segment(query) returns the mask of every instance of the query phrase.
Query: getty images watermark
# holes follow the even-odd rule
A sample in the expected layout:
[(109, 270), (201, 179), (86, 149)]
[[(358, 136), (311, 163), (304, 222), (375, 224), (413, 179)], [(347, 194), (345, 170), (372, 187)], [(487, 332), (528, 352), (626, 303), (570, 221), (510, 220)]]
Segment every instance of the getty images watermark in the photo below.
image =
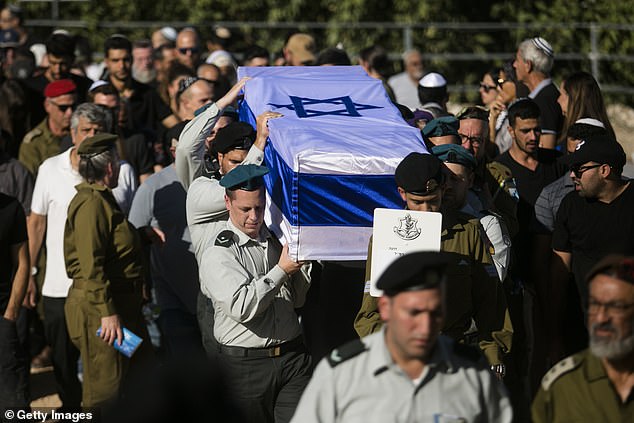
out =
[(96, 413), (91, 411), (77, 412), (65, 412), (52, 410), (20, 409), (6, 409), (3, 416), (5, 421), (18, 422), (36, 422), (59, 421), (70, 421), (76, 423), (84, 421), (92, 421), (96, 417)]

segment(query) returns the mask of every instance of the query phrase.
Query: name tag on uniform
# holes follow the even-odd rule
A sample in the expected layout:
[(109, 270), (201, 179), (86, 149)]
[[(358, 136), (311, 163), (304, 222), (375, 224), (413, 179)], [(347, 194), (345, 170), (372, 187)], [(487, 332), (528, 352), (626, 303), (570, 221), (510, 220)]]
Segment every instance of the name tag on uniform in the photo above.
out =
[(382, 295), (382, 291), (376, 288), (376, 282), (385, 269), (397, 258), (408, 253), (423, 251), (440, 251), (440, 244), (442, 227), (442, 214), (434, 212), (424, 212), (378, 208), (374, 211), (373, 234), (371, 264), (371, 278), (370, 295), (377, 297)]

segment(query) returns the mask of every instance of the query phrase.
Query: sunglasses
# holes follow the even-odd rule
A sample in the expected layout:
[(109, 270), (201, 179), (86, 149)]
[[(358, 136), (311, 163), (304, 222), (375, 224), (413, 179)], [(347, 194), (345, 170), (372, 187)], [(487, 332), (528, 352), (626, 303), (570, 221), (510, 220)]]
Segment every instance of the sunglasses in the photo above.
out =
[(68, 105), (61, 105), (51, 100), (49, 100), (49, 102), (56, 106), (62, 113), (64, 113), (69, 109), (74, 110), (76, 106), (76, 104), (75, 103)]
[(497, 86), (501, 87), (505, 84), (503, 83), (512, 82), (512, 81), (507, 79), (499, 78), (496, 83), (497, 83)]
[(487, 93), (491, 90), (494, 90), (498, 87), (496, 86), (491, 86), (486, 84), (482, 82), (479, 85), (479, 86), (483, 91)]
[(179, 48), (178, 50), (180, 53), (184, 55), (188, 53), (194, 54), (198, 54), (200, 51), (201, 50), (197, 47), (193, 47), (191, 48)]
[(570, 171), (573, 173), (576, 178), (581, 178), (581, 175), (588, 170), (602, 166), (602, 164), (596, 164), (598, 165), (580, 166), (576, 165), (570, 167)]

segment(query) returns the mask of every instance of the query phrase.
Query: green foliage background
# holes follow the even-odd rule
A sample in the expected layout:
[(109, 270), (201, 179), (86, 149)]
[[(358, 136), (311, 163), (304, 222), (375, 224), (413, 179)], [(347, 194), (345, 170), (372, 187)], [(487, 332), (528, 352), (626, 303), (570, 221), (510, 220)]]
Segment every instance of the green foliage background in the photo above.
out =
[[(377, 43), (394, 53), (401, 53), (403, 44), (403, 31), (379, 24), (359, 29), (358, 23), (385, 22), (417, 24), (435, 22), (471, 23), (476, 22), (518, 23), (528, 25), (536, 23), (552, 24), (547, 30), (530, 29), (470, 30), (442, 29), (431, 27), (413, 29), (412, 42), (425, 53), (468, 52), (507, 53), (510, 60), (519, 40), (540, 34), (552, 44), (556, 53), (590, 52), (590, 29), (573, 29), (566, 27), (567, 23), (629, 24), (634, 22), (634, 8), (630, 2), (615, 0), (584, 0), (577, 2), (566, 0), (519, 0), (466, 2), (457, 0), (432, 1), (390, 0), (173, 0), (93, 0), (84, 2), (59, 3), (60, 20), (80, 20), (86, 23), (85, 29), (66, 27), (89, 38), (95, 50), (100, 53), (104, 38), (117, 31), (133, 38), (147, 38), (159, 24), (172, 22), (196, 26), (204, 38), (210, 35), (214, 22), (246, 22), (239, 29), (231, 29), (236, 36), (230, 49), (237, 53), (252, 43), (258, 43), (273, 52), (280, 51), (286, 37), (294, 30), (307, 30), (300, 22), (316, 22), (328, 24), (328, 28), (309, 30), (315, 37), (320, 49), (341, 43), (352, 57), (362, 48)], [(427, 67), (444, 73), (452, 83), (475, 85), (485, 70), (503, 61), (482, 60), (470, 62), (449, 61), (442, 59), (427, 61)], [(598, 39), (599, 51), (603, 54), (634, 56), (634, 32), (614, 29), (600, 31)], [(634, 87), (633, 61), (600, 61), (600, 79), (601, 83)], [(557, 60), (554, 74), (555, 80), (578, 69), (590, 70), (590, 60)], [(48, 19), (51, 15), (50, 3), (22, 3), (27, 19)], [(155, 28), (104, 28), (102, 24), (132, 21), (157, 22)], [(247, 22), (261, 22), (285, 24), (286, 28), (260, 29), (249, 26)], [(634, 94), (614, 94), (613, 99), (634, 103)], [(34, 28), (44, 37), (52, 28)], [(473, 100), (477, 94), (473, 91), (466, 96)], [(400, 71), (400, 63), (396, 60), (394, 71)]]

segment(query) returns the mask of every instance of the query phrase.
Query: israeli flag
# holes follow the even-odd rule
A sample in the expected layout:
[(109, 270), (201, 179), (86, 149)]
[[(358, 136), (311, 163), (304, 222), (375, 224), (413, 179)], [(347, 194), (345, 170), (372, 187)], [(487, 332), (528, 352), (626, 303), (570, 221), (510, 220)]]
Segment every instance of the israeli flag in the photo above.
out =
[(257, 115), (269, 110), (282, 113), (285, 117), (269, 120), (270, 135), (265, 152), (265, 163), (271, 172), (265, 177), (268, 203), (264, 221), (274, 233), (288, 243), (291, 256), (298, 260), (366, 260), (369, 239), (372, 233), (374, 208), (404, 208), (394, 180), (394, 170), (406, 155), (412, 152), (427, 152), (419, 130), (405, 124), (398, 110), (390, 101), (380, 81), (370, 77), (360, 66), (326, 66), (322, 67), (239, 67), (238, 77), (249, 76), (239, 111), (241, 120), (255, 124)]

